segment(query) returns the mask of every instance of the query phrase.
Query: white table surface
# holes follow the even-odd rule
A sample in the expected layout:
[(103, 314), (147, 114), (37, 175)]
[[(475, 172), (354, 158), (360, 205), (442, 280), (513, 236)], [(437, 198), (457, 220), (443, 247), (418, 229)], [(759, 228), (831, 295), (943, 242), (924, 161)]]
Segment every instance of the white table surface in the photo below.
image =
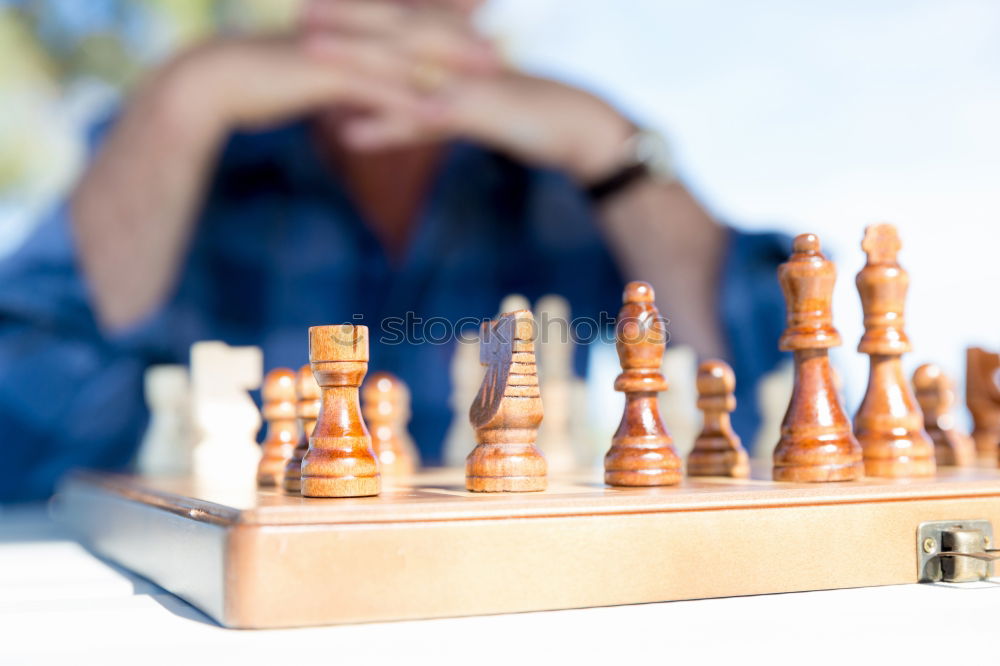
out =
[(491, 616), (300, 629), (252, 631), (223, 629), (191, 606), (153, 584), (92, 555), (48, 519), (43, 507), (0, 510), (0, 664), (41, 663), (218, 664), (226, 658), (235, 666), (253, 663), (305, 664), (502, 663), (617, 663), (644, 661), (654, 663), (883, 664), (930, 665), (943, 660), (972, 659), (973, 663), (998, 664), (996, 637), (1000, 636), (1000, 579), (964, 585), (910, 585)]

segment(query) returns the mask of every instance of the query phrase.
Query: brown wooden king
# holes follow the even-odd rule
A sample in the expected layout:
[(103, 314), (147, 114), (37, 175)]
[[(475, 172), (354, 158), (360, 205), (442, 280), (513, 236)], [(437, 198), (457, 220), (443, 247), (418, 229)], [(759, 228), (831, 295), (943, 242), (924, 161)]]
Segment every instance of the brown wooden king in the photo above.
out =
[(321, 407), (302, 466), (301, 495), (308, 497), (352, 497), (377, 495), (381, 488), (379, 469), (371, 438), (360, 411), (359, 388), (367, 371), (369, 356), (368, 331), (366, 326), (337, 325), (310, 327), (309, 332), (309, 357), (312, 370), (321, 391)]
[(667, 338), (665, 322), (654, 303), (654, 291), (648, 283), (636, 281), (626, 285), (616, 327), (616, 344), (622, 371), (615, 381), (614, 390), (624, 392), (626, 401), (622, 418), (605, 458), (605, 483), (616, 486), (657, 486), (678, 484), (681, 479), (681, 460), (672, 446), (672, 440), (661, 419), (657, 398), (658, 394), (669, 387), (660, 370)]
[(787, 326), (779, 342), (780, 349), (793, 352), (794, 364), (793, 392), (782, 425), (780, 439), (774, 452), (773, 478), (777, 481), (804, 482), (823, 482), (855, 480), (863, 476), (862, 451), (852, 432), (850, 422), (839, 401), (827, 350), (841, 344), (841, 337), (832, 322), (832, 294), (836, 276), (835, 266), (822, 255), (818, 236), (804, 233), (794, 239), (792, 256), (777, 271), (786, 302)]
[(932, 476), (935, 472), (934, 445), (923, 427), (923, 416), (902, 370), (901, 355), (912, 348), (904, 329), (904, 305), (909, 283), (908, 273), (897, 263), (897, 254), (901, 245), (896, 229), (887, 223), (867, 227), (862, 246), (867, 255), (867, 263), (857, 276), (856, 283), (863, 307), (865, 331), (857, 350), (870, 356), (870, 372), (867, 390), (854, 420), (854, 432), (862, 447), (866, 474), (870, 476), (889, 477)]
[(535, 445), (538, 429), (543, 417), (542, 401), (539, 389), (534, 348), (535, 327), (533, 317), (529, 309), (502, 314), (492, 322), (484, 323), (481, 329), (480, 361), (487, 369), (481, 388), (470, 409), (470, 420), (475, 431), (477, 445), (466, 459), (466, 486), (468, 490), (478, 492), (524, 492), (545, 490), (547, 482), (547, 465), (544, 457)]

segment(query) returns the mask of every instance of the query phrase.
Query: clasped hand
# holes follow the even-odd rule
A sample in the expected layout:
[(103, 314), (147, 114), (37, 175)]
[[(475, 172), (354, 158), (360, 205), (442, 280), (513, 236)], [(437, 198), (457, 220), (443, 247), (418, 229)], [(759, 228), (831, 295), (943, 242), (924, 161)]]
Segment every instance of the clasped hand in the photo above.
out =
[(309, 0), (292, 34), (280, 36), (218, 39), (180, 55), (153, 78), (152, 88), (177, 100), (171, 107), (189, 109), (186, 122), (200, 124), (217, 138), (234, 130), (272, 126), (296, 117), (323, 112), (336, 113), (338, 139), (351, 150), (374, 151), (461, 137), (492, 147), (525, 162), (564, 170), (582, 183), (594, 182), (615, 170), (622, 159), (621, 151), (632, 129), (627, 120), (608, 104), (589, 93), (557, 82), (525, 75), (505, 66), (495, 46), (473, 30), (468, 13), (455, 8), (454, 3), (414, 7), (387, 0)]

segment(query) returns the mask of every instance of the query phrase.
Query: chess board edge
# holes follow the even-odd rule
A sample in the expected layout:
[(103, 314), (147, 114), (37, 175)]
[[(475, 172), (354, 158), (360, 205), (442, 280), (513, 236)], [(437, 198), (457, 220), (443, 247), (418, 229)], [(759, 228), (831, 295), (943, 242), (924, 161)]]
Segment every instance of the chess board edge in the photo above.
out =
[(249, 505), (208, 500), (184, 488), (137, 477), (80, 473), (64, 482), (54, 503), (54, 511), (93, 551), (132, 570), (192, 603), (225, 627), (268, 628), (519, 612), (906, 583), (918, 581), (915, 536), (923, 521), (986, 519), (1000, 525), (1000, 471), (983, 469), (946, 472), (939, 479), (808, 485), (722, 479), (687, 480), (681, 487), (619, 490), (576, 481), (553, 485), (551, 493), (481, 497), (460, 491), (438, 478), (374, 498), (351, 500), (306, 500), (259, 492)]

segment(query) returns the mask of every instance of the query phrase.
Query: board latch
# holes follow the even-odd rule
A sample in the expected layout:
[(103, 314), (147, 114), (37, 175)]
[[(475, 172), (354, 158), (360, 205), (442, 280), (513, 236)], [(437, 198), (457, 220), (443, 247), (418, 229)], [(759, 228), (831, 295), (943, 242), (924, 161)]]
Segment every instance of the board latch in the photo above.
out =
[(936, 521), (923, 523), (918, 527), (917, 540), (918, 577), (920, 582), (968, 582), (981, 580), (993, 576), (993, 560), (1000, 559), (1000, 550), (992, 549), (993, 539), (993, 528), (989, 520), (970, 520), (966, 521)]

